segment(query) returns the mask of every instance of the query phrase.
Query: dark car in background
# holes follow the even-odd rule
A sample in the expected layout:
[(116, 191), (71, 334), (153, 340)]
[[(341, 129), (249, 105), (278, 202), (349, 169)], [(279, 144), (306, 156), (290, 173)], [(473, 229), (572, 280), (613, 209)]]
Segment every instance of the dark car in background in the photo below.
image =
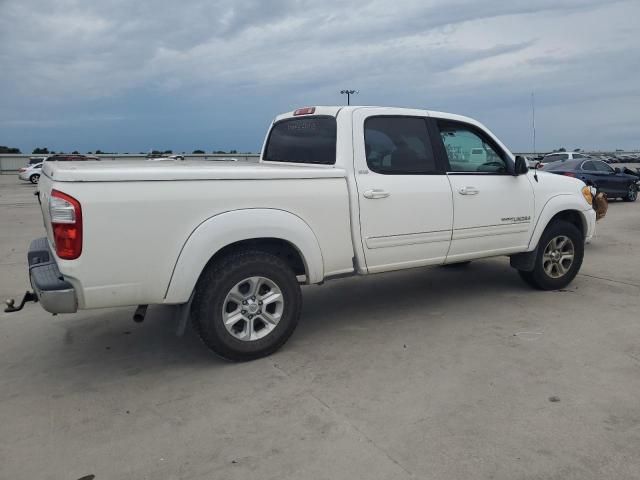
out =
[(575, 159), (553, 162), (544, 166), (542, 170), (552, 173), (574, 177), (584, 181), (587, 185), (595, 187), (597, 191), (606, 193), (609, 198), (622, 198), (626, 201), (635, 201), (637, 197), (638, 187), (638, 177), (621, 172), (619, 168), (613, 168), (603, 161), (594, 159)]
[(575, 152), (555, 152), (543, 156), (536, 166), (536, 168), (542, 168), (546, 165), (557, 162), (562, 161), (578, 159), (586, 159), (590, 157), (586, 154)]

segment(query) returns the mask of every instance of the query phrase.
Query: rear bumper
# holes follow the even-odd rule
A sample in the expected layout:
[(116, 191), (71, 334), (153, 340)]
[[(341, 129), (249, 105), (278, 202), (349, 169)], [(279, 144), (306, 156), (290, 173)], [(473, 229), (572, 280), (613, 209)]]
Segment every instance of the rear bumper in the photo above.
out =
[(49, 247), (46, 237), (42, 237), (32, 241), (29, 248), (28, 255), (29, 272), (31, 284), (43, 308), (50, 313), (73, 313), (77, 311), (78, 305), (76, 292), (71, 284), (66, 280), (59, 270), (54, 257)]

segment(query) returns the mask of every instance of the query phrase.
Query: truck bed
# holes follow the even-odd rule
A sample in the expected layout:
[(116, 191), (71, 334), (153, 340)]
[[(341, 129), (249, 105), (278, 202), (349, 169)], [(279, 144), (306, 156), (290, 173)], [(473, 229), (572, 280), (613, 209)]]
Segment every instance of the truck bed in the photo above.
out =
[[(264, 212), (243, 226), (247, 231), (268, 232), (273, 229), (268, 220), (270, 213), (288, 215), (293, 221), (306, 223), (323, 256), (324, 275), (340, 274), (353, 269), (353, 251), (346, 172), (342, 169), (323, 166), (297, 166), (227, 162), (222, 164), (205, 161), (116, 161), (88, 162), (52, 162), (46, 163), (39, 187), (48, 239), (52, 243), (47, 202), (52, 190), (56, 189), (77, 199), (82, 207), (84, 237), (81, 257), (75, 260), (56, 259), (61, 272), (78, 293), (78, 304), (80, 309), (127, 305), (169, 303), (182, 303), (188, 301), (189, 293), (174, 293), (169, 287), (175, 275), (200, 274), (196, 272), (176, 271), (179, 258), (189, 253), (191, 247), (187, 246), (207, 224), (233, 212)], [(225, 231), (216, 229), (215, 238), (221, 238)]]

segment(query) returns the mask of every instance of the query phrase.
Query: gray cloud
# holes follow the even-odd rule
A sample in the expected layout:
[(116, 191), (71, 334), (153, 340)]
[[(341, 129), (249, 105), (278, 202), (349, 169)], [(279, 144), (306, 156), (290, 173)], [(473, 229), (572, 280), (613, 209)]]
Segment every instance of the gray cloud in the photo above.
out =
[[(259, 102), (260, 120), (292, 106), (292, 102), (338, 103), (336, 90), (349, 85), (360, 89), (363, 103), (411, 105), (436, 108), (474, 115), (509, 137), (506, 142), (518, 149), (528, 148), (527, 100), (532, 89), (539, 93), (541, 123), (546, 112), (580, 110), (581, 118), (572, 118), (570, 127), (554, 115), (548, 115), (544, 140), (552, 148), (559, 141), (583, 145), (594, 140), (594, 135), (581, 135), (579, 126), (602, 125), (603, 133), (596, 141), (640, 147), (640, 141), (633, 136), (640, 121), (638, 105), (640, 62), (635, 21), (640, 11), (638, 2), (597, 0), (431, 1), (409, 0), (364, 2), (288, 0), (151, 1), (7, 0), (0, 3), (0, 60), (5, 67), (0, 79), (0, 108), (6, 112), (0, 127), (19, 137), (30, 128), (72, 128), (73, 122), (59, 118), (60, 114), (108, 120), (110, 124), (131, 130), (128, 118), (142, 120), (157, 114), (153, 99), (171, 104), (170, 98), (180, 99), (182, 115), (218, 120), (205, 110), (226, 108), (227, 124), (244, 121), (237, 107), (247, 96)], [(598, 103), (604, 109), (589, 117), (588, 103)], [(622, 116), (630, 125), (624, 129), (614, 121)], [(263, 134), (256, 125), (254, 149)], [(149, 136), (148, 123), (140, 132)], [(96, 127), (105, 123), (95, 119)]]

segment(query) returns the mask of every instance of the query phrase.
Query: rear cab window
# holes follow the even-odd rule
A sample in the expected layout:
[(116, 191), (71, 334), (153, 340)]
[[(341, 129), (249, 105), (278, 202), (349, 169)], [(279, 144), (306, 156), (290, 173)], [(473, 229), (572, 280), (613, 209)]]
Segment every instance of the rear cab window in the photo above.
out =
[(264, 161), (333, 165), (336, 160), (336, 139), (337, 129), (336, 118), (332, 116), (306, 116), (283, 119), (274, 124), (269, 134), (263, 157)]

